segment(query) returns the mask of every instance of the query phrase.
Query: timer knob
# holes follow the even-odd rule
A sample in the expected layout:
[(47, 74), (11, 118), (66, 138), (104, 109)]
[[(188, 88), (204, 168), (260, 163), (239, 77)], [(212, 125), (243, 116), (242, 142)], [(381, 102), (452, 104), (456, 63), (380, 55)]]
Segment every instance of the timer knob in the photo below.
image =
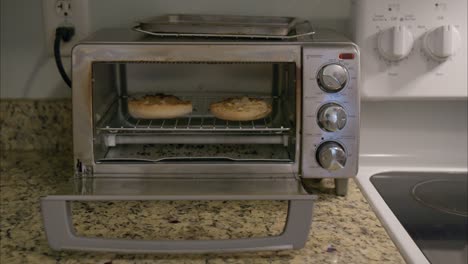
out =
[(320, 127), (324, 130), (330, 132), (334, 132), (340, 130), (345, 126), (347, 119), (347, 115), (343, 107), (335, 103), (324, 104), (319, 110), (318, 113), (318, 122)]
[(319, 72), (317, 77), (319, 85), (325, 92), (332, 93), (338, 92), (344, 88), (347, 82), (348, 78), (348, 73), (345, 67), (341, 65), (337, 64), (329, 64), (321, 68)]
[(407, 57), (411, 50), (413, 46), (414, 40), (413, 35), (409, 29), (405, 26), (395, 26), (379, 33), (378, 38), (378, 49), (381, 55), (386, 59), (392, 61), (397, 61)]
[(341, 145), (336, 142), (329, 141), (321, 144), (317, 151), (317, 160), (320, 166), (325, 169), (331, 171), (335, 171), (344, 168), (346, 161), (346, 153), (344, 149)]
[(434, 29), (426, 33), (423, 40), (424, 48), (427, 53), (434, 59), (439, 61), (443, 61), (447, 59), (451, 56), (455, 54), (458, 49), (460, 45), (461, 39), (460, 34), (454, 26), (450, 25), (445, 25)]

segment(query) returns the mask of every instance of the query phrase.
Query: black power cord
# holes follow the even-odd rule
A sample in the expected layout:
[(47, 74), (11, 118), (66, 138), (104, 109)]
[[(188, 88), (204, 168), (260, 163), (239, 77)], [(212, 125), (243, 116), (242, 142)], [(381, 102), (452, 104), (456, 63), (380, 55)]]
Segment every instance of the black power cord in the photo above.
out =
[(72, 85), (71, 80), (68, 76), (64, 68), (61, 57), (60, 47), (61, 41), (67, 42), (70, 41), (73, 36), (76, 30), (72, 27), (58, 27), (56, 30), (55, 38), (54, 43), (54, 55), (56, 64), (60, 74), (65, 83), (71, 88)]

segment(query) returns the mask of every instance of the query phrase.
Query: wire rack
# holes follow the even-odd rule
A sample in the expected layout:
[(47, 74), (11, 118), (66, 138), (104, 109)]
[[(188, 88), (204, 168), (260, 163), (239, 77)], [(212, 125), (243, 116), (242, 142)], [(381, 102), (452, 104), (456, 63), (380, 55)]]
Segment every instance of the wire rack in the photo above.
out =
[[(209, 106), (211, 102), (222, 100), (224, 98), (216, 97), (204, 97), (200, 98), (185, 96), (178, 96), (184, 100), (191, 100), (193, 107), (193, 112), (189, 115), (183, 117), (171, 119), (136, 119), (130, 116), (127, 111), (120, 111), (121, 114), (113, 112), (114, 116), (109, 123), (97, 128), (102, 131), (106, 131), (111, 133), (130, 132), (148, 132), (169, 131), (173, 132), (182, 131), (186, 132), (205, 131), (210, 132), (214, 131), (221, 132), (225, 131), (250, 132), (273, 132), (277, 133), (282, 132), (289, 131), (290, 127), (286, 127), (281, 124), (281, 118), (275, 117), (275, 112), (265, 118), (251, 121), (228, 121), (219, 119), (213, 116), (209, 111)], [(264, 97), (261, 98), (274, 105), (278, 98), (272, 97)], [(123, 100), (122, 108), (126, 109), (126, 100)]]

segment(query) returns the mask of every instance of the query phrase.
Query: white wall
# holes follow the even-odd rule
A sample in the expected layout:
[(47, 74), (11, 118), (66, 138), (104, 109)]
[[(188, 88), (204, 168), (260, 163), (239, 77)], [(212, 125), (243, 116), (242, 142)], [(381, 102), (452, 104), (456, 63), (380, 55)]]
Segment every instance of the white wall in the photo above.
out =
[(63, 97), (67, 96), (71, 93), (65, 89), (55, 69), (54, 61), (46, 55), (42, 15), (42, 5), (41, 1), (34, 0), (1, 0), (1, 44), (1, 51), (0, 94), (2, 98), (20, 98)]
[[(133, 1), (123, 0), (89, 0), (91, 31), (108, 27), (128, 27), (134, 24), (138, 19), (170, 13), (238, 14), (255, 15), (292, 16), (309, 19), (319, 26), (332, 28), (343, 31), (349, 18), (350, 6), (349, 0), (206, 0), (137, 0)], [(0, 94), (2, 98), (46, 98), (69, 97), (71, 93), (59, 77), (53, 58), (46, 54), (42, 14), (42, 0), (1, 0), (1, 81)], [(67, 59), (63, 62), (69, 67), (69, 60)]]
[(350, 7), (350, 0), (241, 0), (198, 0), (194, 1), (186, 0), (138, 0), (134, 1), (122, 0), (102, 1), (90, 1), (91, 17), (92, 17), (91, 26), (94, 29), (102, 27), (106, 27), (127, 26), (142, 18), (171, 13), (214, 14), (223, 14), (232, 15), (236, 14), (251, 15), (284, 16), (292, 16), (311, 20), (323, 26), (339, 29), (343, 29), (345, 25), (345, 20), (349, 19)]

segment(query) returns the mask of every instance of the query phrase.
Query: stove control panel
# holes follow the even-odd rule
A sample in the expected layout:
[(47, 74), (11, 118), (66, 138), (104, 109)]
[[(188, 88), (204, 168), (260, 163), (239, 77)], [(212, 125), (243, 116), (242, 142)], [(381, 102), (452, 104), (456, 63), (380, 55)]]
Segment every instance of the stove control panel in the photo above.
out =
[(384, 99), (425, 99), (438, 98), (463, 99), (468, 97), (467, 70), (467, 13), (468, 5), (466, 0), (407, 0), (403, 1), (387, 0), (353, 0), (352, 5), (353, 12), (352, 17), (352, 38), (360, 48), (362, 56), (361, 67), (361, 94), (363, 98), (379, 100)]

